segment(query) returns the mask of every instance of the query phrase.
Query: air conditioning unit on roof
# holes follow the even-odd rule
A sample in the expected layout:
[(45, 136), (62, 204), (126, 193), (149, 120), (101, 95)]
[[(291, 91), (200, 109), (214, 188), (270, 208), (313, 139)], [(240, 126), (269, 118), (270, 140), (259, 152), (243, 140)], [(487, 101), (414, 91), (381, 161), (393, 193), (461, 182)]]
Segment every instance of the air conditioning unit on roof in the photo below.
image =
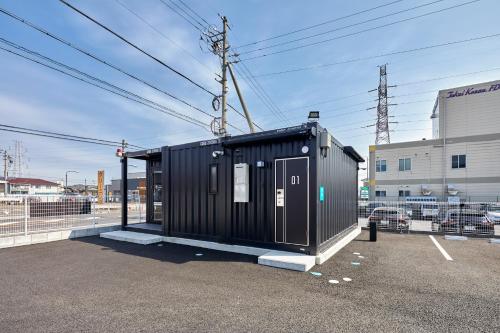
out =
[(422, 195), (427, 196), (431, 195), (432, 194), (432, 190), (431, 190), (429, 185), (422, 185), (421, 188)]
[(448, 184), (447, 186), (447, 190), (448, 194), (453, 196), (457, 195), (459, 191), (456, 186), (452, 184)]

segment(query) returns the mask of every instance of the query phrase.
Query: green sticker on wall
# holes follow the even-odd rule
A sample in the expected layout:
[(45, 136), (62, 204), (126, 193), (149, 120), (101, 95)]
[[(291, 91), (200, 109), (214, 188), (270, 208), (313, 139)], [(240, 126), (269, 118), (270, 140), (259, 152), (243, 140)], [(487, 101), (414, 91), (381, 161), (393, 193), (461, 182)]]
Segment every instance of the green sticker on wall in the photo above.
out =
[(324, 200), (325, 194), (324, 187), (322, 186), (320, 186), (320, 190), (319, 195), (320, 202), (323, 202)]

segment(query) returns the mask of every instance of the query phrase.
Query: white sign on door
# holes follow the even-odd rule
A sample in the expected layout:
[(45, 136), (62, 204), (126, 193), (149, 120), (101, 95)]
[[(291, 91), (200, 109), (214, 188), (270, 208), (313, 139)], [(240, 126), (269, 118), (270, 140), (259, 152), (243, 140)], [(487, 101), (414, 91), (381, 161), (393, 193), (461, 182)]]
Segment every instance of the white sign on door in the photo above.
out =
[(276, 198), (276, 206), (280, 207), (284, 207), (284, 190), (282, 189), (277, 189)]

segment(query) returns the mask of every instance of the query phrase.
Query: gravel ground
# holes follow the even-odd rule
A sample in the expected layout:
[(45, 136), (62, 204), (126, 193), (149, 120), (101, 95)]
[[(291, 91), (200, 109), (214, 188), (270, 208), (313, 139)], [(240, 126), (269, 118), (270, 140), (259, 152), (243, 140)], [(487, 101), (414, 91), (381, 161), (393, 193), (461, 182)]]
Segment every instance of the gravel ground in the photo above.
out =
[[(284, 332), (361, 332), (365, 331), (444, 332), (500, 332), (500, 245), (487, 243), (483, 238), (464, 241), (447, 241), (439, 236), (435, 237), (455, 261), (446, 261), (427, 235), (406, 235), (379, 233), (377, 243), (367, 242), (368, 234), (364, 232), (359, 237), (326, 263), (311, 270), (323, 274), (319, 276), (257, 265), (255, 257), (226, 253), (170, 244), (144, 246), (91, 237), (0, 250), (0, 332), (68, 332), (73, 331), (96, 332)], [(338, 284), (328, 283), (332, 279), (340, 280)], [(359, 261), (359, 267), (351, 264)], [(343, 278), (353, 279), (347, 283)], [(359, 252), (363, 259), (353, 252)]]

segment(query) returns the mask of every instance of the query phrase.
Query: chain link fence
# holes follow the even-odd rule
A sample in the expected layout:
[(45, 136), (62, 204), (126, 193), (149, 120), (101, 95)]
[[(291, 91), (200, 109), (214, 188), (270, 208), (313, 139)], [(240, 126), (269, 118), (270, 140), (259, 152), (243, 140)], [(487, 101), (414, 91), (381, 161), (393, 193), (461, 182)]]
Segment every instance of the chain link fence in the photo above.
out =
[[(88, 226), (117, 225), (121, 223), (121, 204), (119, 199), (113, 198), (103, 203), (98, 203), (97, 198), (92, 196), (76, 195), (9, 195), (0, 197), (0, 237), (28, 234), (77, 228)], [(128, 204), (128, 224), (145, 222), (145, 201), (143, 196), (130, 196)]]
[(360, 201), (358, 207), (358, 220), (361, 227), (368, 227), (368, 222), (376, 222), (377, 229), (409, 233), (414, 232), (420, 232), (475, 236), (500, 236), (500, 202), (460, 202), (454, 203), (433, 201), (419, 202), (391, 201)]

